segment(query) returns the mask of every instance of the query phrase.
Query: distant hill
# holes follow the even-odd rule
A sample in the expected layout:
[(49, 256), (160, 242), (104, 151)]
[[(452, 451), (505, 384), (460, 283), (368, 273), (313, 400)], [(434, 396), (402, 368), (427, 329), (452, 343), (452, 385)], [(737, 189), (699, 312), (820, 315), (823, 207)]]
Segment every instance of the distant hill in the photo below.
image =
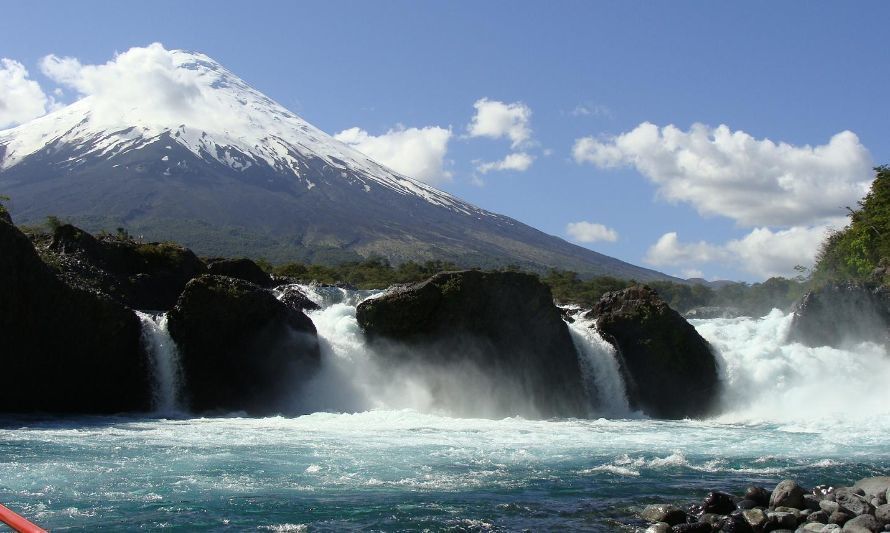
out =
[(205, 55), (173, 50), (171, 56), (176, 68), (184, 69), (198, 88), (179, 113), (162, 102), (147, 102), (110, 114), (90, 95), (61, 110), (0, 133), (0, 193), (11, 196), (10, 210), (18, 223), (39, 223), (51, 214), (93, 231), (122, 227), (147, 239), (178, 241), (205, 255), (262, 257), (274, 262), (291, 260), (330, 263), (380, 256), (392, 262), (442, 260), (466, 266), (496, 267), (514, 264), (522, 268), (541, 271), (552, 267), (575, 271), (585, 276), (605, 275), (642, 280), (676, 279), (572, 244), (501, 215), (493, 214), (381, 165), (311, 125), (253, 88)]
[(728, 280), (717, 280), (711, 281), (701, 278), (690, 278), (686, 280), (688, 283), (702, 285), (714, 289), (719, 289), (726, 286), (731, 285), (737, 284), (740, 282)]

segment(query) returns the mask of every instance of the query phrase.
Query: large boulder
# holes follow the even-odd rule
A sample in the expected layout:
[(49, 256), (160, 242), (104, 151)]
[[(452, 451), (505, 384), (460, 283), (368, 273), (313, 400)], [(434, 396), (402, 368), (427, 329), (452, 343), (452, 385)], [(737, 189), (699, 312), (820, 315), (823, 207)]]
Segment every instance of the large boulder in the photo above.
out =
[(5, 379), (0, 391), (0, 412), (111, 413), (130, 411), (148, 411), (151, 407), (151, 384), (147, 358), (142, 346), (140, 322), (133, 312), (104, 294), (69, 285), (59, 278), (40, 258), (29, 239), (7, 220), (1, 219), (0, 225), (0, 363)]
[(176, 305), (169, 313), (169, 330), (178, 347), (184, 376), (187, 404), (194, 412), (221, 412), (242, 411), (256, 415), (299, 412), (299, 407), (293, 403), (301, 383), (317, 369), (320, 359), (318, 340), (313, 322), (301, 312), (287, 307), (268, 291), (246, 281), (223, 276), (203, 275), (189, 282)]
[(232, 277), (253, 283), (261, 287), (270, 287), (274, 285), (273, 278), (252, 260), (245, 258), (225, 259), (227, 258), (217, 258), (208, 260), (208, 273), (216, 275), (220, 275)]
[(778, 507), (787, 507), (797, 509), (805, 509), (805, 504), (804, 497), (806, 492), (795, 480), (782, 480), (773, 490), (769, 502), (769, 507), (774, 509)]
[(709, 345), (683, 317), (667, 305), (654, 290), (646, 286), (638, 285), (619, 291), (606, 293), (585, 317), (596, 320), (595, 326), (601, 335), (617, 349), (630, 403), (651, 416), (661, 418), (678, 418), (703, 416), (711, 412), (718, 394), (719, 382), (716, 360)]
[[(588, 404), (575, 347), (567, 327), (553, 301), (549, 288), (533, 275), (514, 272), (457, 271), (441, 273), (423, 282), (396, 288), (381, 296), (363, 301), (357, 308), (357, 320), (375, 346), (386, 345), (377, 351), (397, 363), (419, 366), (430, 370), (424, 375), (443, 378), (431, 389), (443, 403), (449, 401), (443, 395), (461, 396), (479, 403), (488, 402), (489, 409), (470, 410), (467, 414), (542, 416), (585, 416), (588, 412)], [(444, 376), (454, 377), (447, 384)], [(481, 390), (471, 389), (472, 383)]]
[(860, 479), (853, 486), (854, 489), (862, 489), (865, 495), (873, 497), (876, 496), (885, 495), (890, 494), (890, 476), (879, 476)]
[(809, 346), (829, 346), (838, 347), (845, 343), (867, 341), (886, 343), (890, 340), (890, 288), (869, 283), (849, 282), (836, 282), (808, 291), (797, 305), (789, 334), (790, 340), (800, 342)]
[(70, 283), (95, 289), (102, 292), (132, 308), (150, 310), (167, 310), (173, 306), (188, 281), (204, 272), (207, 268), (193, 252), (175, 243), (143, 243), (124, 237), (106, 235), (97, 238), (80, 229), (65, 223), (54, 230), (52, 241), (46, 252), (54, 255), (53, 260), (61, 273)]

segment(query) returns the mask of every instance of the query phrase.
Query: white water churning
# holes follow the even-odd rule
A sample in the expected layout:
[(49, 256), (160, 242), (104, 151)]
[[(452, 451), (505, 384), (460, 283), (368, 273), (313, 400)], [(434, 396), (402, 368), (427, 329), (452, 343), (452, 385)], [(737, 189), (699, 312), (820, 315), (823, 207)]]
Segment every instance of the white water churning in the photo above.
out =
[(589, 396), (595, 405), (595, 414), (615, 418), (627, 417), (631, 415), (626, 389), (615, 348), (598, 334), (594, 326), (595, 321), (581, 318), (580, 315), (575, 317), (575, 322), (567, 324), (579, 357), (579, 365), (583, 374), (584, 382)]

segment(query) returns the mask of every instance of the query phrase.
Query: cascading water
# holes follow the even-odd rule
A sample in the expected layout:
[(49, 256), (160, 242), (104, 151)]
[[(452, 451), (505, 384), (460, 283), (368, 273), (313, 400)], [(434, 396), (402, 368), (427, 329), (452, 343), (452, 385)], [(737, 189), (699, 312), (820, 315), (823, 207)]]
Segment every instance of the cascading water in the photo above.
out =
[(769, 315), (756, 319), (747, 317), (728, 319), (694, 320), (690, 321), (715, 350), (723, 383), (722, 414), (717, 419), (727, 421), (762, 421), (830, 424), (838, 421), (851, 422), (883, 419), (890, 411), (890, 396), (887, 385), (890, 381), (890, 359), (885, 348), (874, 343), (860, 343), (841, 349), (826, 347), (813, 348), (786, 341), (793, 316), (774, 309)]
[(631, 415), (624, 380), (622, 376), (615, 348), (601, 337), (593, 326), (596, 321), (582, 318), (579, 313), (568, 326), (579, 355), (579, 363), (583, 373), (588, 394), (594, 402), (593, 412), (597, 415), (615, 418), (627, 417)]
[[(749, 317), (690, 321), (713, 347), (721, 374), (722, 390), (719, 421), (812, 421), (816, 419), (867, 418), (890, 412), (890, 398), (885, 394), (864, 391), (883, 391), (890, 380), (890, 358), (883, 347), (865, 342), (844, 350), (825, 347), (813, 348), (785, 341), (792, 317), (777, 310), (757, 320)], [(304, 394), (307, 411), (359, 411), (369, 409), (409, 409), (454, 416), (468, 413), (459, 405), (440, 405), (433, 401), (430, 382), (418, 368), (406, 373), (379, 365), (380, 358), (367, 343), (355, 318), (355, 308), (362, 300), (379, 295), (383, 291), (354, 291), (337, 287), (301, 285), (300, 289), (322, 308), (308, 314), (317, 327), (323, 350), (323, 365), (320, 375)], [(629, 407), (625, 385), (615, 349), (598, 334), (591, 321), (578, 316), (568, 327), (577, 350), (580, 364), (592, 403), (591, 415), (612, 418), (639, 417)], [(470, 380), (458, 380), (447, 381), (446, 386), (470, 387)], [(485, 409), (469, 411), (474, 416), (485, 416)]]
[(176, 414), (182, 410), (181, 397), (182, 375), (176, 345), (168, 331), (166, 313), (153, 314), (148, 312), (136, 311), (142, 325), (142, 341), (150, 357), (154, 381), (153, 396), (154, 410), (160, 414)]

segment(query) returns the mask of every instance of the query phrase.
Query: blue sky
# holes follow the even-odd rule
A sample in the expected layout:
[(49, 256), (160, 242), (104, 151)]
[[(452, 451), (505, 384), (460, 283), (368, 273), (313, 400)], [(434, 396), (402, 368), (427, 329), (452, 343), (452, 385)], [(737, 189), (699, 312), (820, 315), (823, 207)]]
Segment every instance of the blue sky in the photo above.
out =
[[(116, 53), (155, 42), (208, 54), (260, 90), (331, 134), (357, 127), (371, 138), (404, 128), (451, 129), (435, 185), (472, 202), (609, 255), (678, 275), (755, 281), (809, 261), (825, 226), (835, 226), (870, 178), (869, 165), (890, 162), (887, 127), (890, 116), (890, 49), (885, 38), (890, 2), (413, 2), (254, 2), (49, 3), (5, 1), (0, 22), (0, 56), (21, 63), (49, 95), (56, 85), (38, 66), (45, 55), (72, 56), (85, 65), (110, 62)], [(469, 129), (481, 99), (504, 105), (492, 111), (524, 111), (522, 139), (475, 135)], [(527, 154), (527, 169), (479, 171), (482, 166), (512, 154)], [(57, 99), (69, 103), (74, 96), (69, 90)], [(787, 146), (766, 145), (764, 138)]]

